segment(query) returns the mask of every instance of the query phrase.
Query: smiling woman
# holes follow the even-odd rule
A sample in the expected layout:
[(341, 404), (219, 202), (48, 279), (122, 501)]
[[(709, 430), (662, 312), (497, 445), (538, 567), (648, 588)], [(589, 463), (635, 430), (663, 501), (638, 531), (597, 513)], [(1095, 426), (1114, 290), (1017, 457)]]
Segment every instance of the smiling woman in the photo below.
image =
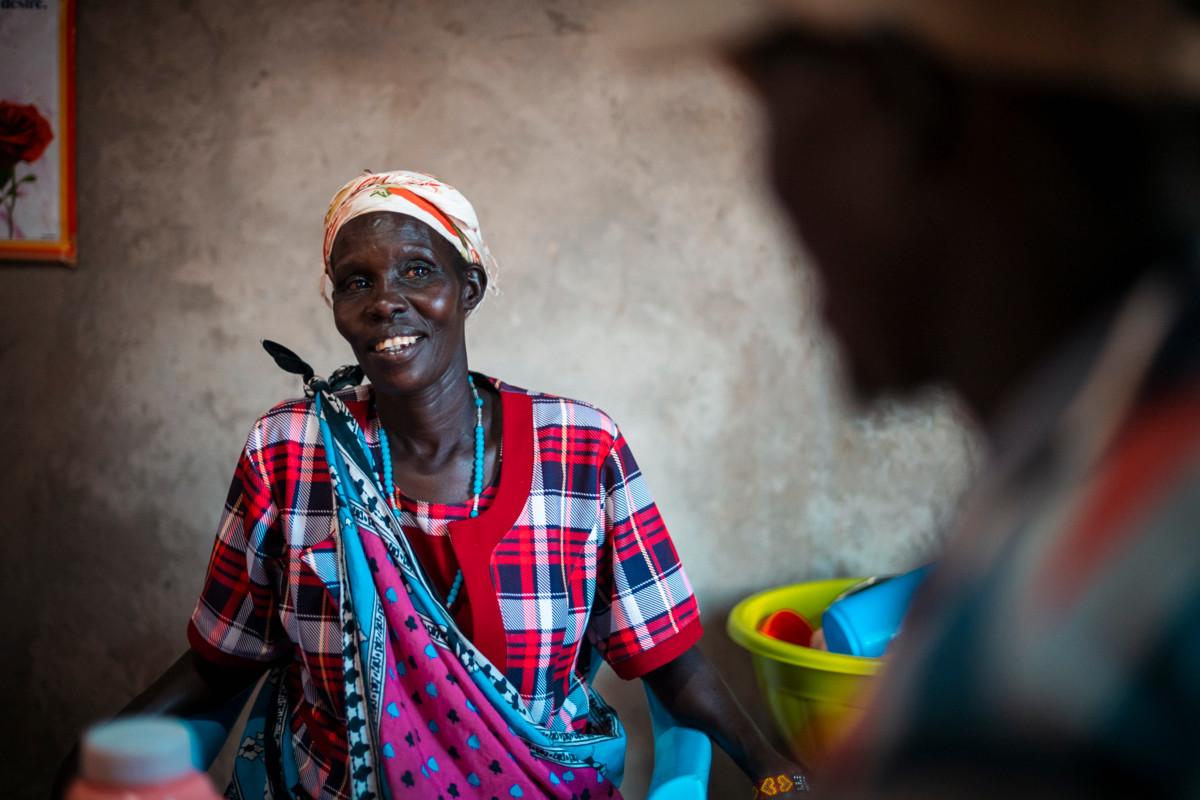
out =
[(737, 705), (720, 677), (694, 646), (702, 635), (697, 601), (630, 447), (611, 418), (589, 404), (520, 389), (469, 370), (464, 323), (485, 296), (494, 266), (470, 202), (448, 185), (420, 173), (392, 172), (358, 177), (336, 194), (326, 217), (325, 262), (336, 328), (353, 349), (358, 364), (322, 381), (297, 357), (276, 344), (268, 348), (285, 369), (306, 375), (306, 399), (278, 404), (255, 423), (237, 467), (205, 582), (188, 629), (191, 653), (129, 708), (195, 716), (233, 696), (268, 670), (243, 738), (229, 796), (263, 797), (265, 788), (298, 787), (311, 797), (615, 797), (625, 753), (621, 722), (590, 685), (602, 660), (625, 679), (645, 678), (677, 720), (712, 735), (756, 782), (802, 770), (775, 752)]

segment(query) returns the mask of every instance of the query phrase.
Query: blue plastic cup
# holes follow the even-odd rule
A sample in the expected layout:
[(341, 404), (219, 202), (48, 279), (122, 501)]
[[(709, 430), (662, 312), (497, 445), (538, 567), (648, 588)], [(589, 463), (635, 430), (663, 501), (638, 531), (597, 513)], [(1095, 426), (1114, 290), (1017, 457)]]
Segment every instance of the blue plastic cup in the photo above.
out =
[(824, 612), (822, 624), (826, 646), (830, 652), (869, 657), (881, 657), (888, 645), (898, 632), (913, 595), (931, 567), (927, 565), (913, 571), (892, 577), (834, 602)]

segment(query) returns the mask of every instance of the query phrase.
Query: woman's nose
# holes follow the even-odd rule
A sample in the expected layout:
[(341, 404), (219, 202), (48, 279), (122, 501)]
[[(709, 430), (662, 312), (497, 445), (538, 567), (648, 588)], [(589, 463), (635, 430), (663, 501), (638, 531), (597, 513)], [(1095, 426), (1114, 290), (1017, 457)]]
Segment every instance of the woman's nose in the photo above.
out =
[(410, 305), (403, 293), (387, 287), (383, 287), (379, 290), (370, 307), (371, 314), (382, 319), (390, 319), (407, 311)]

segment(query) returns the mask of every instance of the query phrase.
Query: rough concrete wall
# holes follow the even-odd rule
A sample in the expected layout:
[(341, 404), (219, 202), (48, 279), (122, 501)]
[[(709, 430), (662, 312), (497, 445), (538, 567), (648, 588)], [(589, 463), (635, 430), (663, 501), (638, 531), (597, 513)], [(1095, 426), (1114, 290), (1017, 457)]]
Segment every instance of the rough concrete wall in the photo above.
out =
[[(476, 204), (502, 267), (502, 290), (471, 323), (471, 364), (511, 382), (593, 401), (619, 420), (650, 480), (701, 597), (708, 633), (703, 643), (749, 705), (756, 702), (748, 659), (724, 636), (724, 617), (736, 599), (766, 586), (817, 577), (894, 570), (915, 563), (934, 543), (971, 471), (974, 447), (949, 405), (935, 401), (854, 418), (837, 398), (833, 360), (814, 318), (814, 284), (762, 192), (753, 108), (724, 75), (705, 66), (639, 78), (593, 34), (613, 5), (585, 0), (476, 0), (453, 2), (80, 1), (79, 19), (79, 176), (81, 243), (79, 269), (0, 269), (1, 440), (7, 454), (0, 506), (8, 510), (1, 547), (6, 729), (16, 735), (3, 747), (5, 797), (41, 797), (49, 771), (83, 723), (116, 710), (179, 654), (236, 454), (255, 415), (297, 389), (258, 348), (263, 336), (286, 342), (324, 371), (349, 359), (316, 292), (322, 214), (332, 190), (364, 167), (425, 169), (456, 183)], [(631, 732), (628, 796), (641, 797), (648, 772), (647, 720), (639, 690), (607, 676), (600, 686), (623, 712)], [(713, 797), (745, 791), (728, 759), (717, 756)]]

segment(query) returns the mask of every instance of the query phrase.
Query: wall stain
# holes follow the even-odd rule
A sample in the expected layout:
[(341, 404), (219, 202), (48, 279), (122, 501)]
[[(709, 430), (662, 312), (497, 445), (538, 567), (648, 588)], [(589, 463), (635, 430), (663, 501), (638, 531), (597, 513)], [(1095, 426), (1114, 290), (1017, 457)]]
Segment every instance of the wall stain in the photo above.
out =
[(590, 31), (581, 23), (572, 19), (562, 12), (557, 9), (545, 9), (545, 14), (552, 24), (554, 35), (559, 36), (578, 34), (586, 34)]
[(202, 284), (179, 284), (175, 293), (179, 303), (180, 310), (193, 313), (211, 313), (216, 311), (222, 306), (222, 302), (211, 286)]

